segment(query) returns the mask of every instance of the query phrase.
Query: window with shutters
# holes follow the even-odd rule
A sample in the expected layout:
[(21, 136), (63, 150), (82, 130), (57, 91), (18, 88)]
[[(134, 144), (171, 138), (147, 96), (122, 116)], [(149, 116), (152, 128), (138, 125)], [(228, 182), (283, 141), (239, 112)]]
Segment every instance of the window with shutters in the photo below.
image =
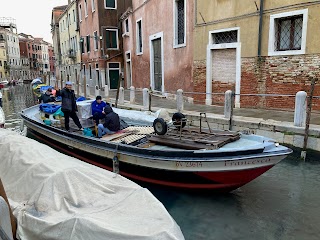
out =
[(186, 0), (174, 0), (174, 47), (181, 47), (186, 45)]
[(117, 9), (117, 1), (115, 0), (104, 0), (105, 4), (105, 8), (108, 9)]
[(141, 19), (136, 22), (136, 53), (139, 55), (143, 53), (143, 43), (142, 26), (142, 21)]
[(303, 54), (305, 53), (306, 43), (307, 24), (308, 16), (308, 9), (303, 9), (305, 10), (300, 10), (289, 12), (272, 15), (270, 17), (269, 42), (268, 51), (269, 55), (288, 55)]
[(106, 29), (106, 48), (109, 49), (117, 49), (119, 48), (118, 43), (118, 30), (116, 29)]

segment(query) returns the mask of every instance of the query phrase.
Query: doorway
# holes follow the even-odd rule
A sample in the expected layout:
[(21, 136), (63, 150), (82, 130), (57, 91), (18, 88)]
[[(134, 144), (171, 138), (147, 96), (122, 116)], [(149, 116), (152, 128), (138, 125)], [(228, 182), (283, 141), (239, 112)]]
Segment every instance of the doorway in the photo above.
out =
[(164, 65), (163, 61), (164, 57), (163, 50), (163, 32), (150, 36), (150, 66), (151, 84), (152, 90), (162, 92), (164, 92)]
[(118, 88), (118, 84), (120, 71), (120, 63), (108, 63), (108, 71), (109, 77), (110, 89), (116, 89)]

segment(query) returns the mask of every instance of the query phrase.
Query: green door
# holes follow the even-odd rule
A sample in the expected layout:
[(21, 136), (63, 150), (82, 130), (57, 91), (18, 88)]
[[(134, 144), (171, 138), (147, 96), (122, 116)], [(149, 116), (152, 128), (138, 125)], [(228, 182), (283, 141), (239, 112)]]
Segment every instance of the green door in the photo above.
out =
[(109, 75), (110, 85), (110, 89), (117, 89), (118, 85), (119, 77), (119, 70), (109, 70)]

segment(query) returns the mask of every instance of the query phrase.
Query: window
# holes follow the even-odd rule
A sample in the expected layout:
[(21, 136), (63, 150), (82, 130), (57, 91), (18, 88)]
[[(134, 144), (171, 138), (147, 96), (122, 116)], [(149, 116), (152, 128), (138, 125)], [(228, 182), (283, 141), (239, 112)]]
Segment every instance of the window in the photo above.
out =
[(268, 52), (270, 56), (275, 55), (288, 55), (303, 54), (305, 53), (306, 43), (307, 24), (308, 18), (308, 9), (303, 9), (305, 10), (300, 10), (289, 12), (272, 15), (270, 17), (269, 40)]
[(213, 32), (212, 35), (212, 44), (216, 44), (229, 43), (237, 42), (238, 40), (238, 31), (236, 30), (230, 30), (232, 31), (227, 31)]
[(77, 21), (76, 20), (75, 14), (75, 10), (73, 10), (73, 22)]
[(86, 40), (87, 52), (90, 52), (90, 37), (88, 34), (86, 37)]
[(88, 7), (87, 0), (84, 1), (85, 5), (85, 17), (89, 16), (88, 15)]
[(301, 50), (302, 30), (303, 15), (298, 15), (291, 17), (278, 19), (275, 21), (276, 27), (275, 49), (276, 51), (297, 50)]
[(105, 8), (108, 9), (116, 9), (117, 7), (117, 1), (115, 0), (104, 0), (105, 2)]
[(174, 10), (174, 32), (174, 45), (177, 46), (181, 45), (185, 46), (186, 36), (186, 29), (185, 31), (186, 25), (186, 4), (185, 0), (174, 0), (175, 7)]
[(142, 54), (143, 49), (142, 32), (142, 20), (138, 20), (136, 24), (136, 34), (137, 34), (136, 39), (137, 43), (136, 41), (136, 50), (137, 54)]
[(109, 49), (118, 49), (118, 30), (116, 29), (106, 29), (106, 48)]
[(125, 21), (125, 33), (129, 33), (129, 21), (127, 18)]
[(81, 3), (79, 6), (79, 20), (81, 23), (82, 19), (82, 14)]
[(96, 30), (94, 33), (94, 50), (98, 50), (98, 35)]
[(80, 41), (80, 50), (83, 55), (84, 52), (84, 40), (81, 36)]
[(91, 81), (92, 77), (92, 68), (90, 63), (89, 68), (89, 78)]
[(92, 8), (92, 12), (96, 11), (95, 10), (95, 1), (93, 0), (91, 2)]

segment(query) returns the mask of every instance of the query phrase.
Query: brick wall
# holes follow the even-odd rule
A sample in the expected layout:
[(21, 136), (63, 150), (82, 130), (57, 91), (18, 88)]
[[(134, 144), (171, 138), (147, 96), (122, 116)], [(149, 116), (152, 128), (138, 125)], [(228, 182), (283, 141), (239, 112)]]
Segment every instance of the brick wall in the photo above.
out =
[[(263, 57), (259, 60), (258, 58), (243, 58), (241, 68), (241, 94), (247, 94), (251, 93), (262, 94), (275, 94), (294, 95), (299, 91), (303, 91), (310, 92), (310, 76), (319, 75), (320, 55), (297, 55), (295, 56), (283, 56)], [(276, 109), (293, 109), (295, 104), (294, 97), (263, 97), (241, 96), (241, 107), (254, 107)], [(313, 109), (318, 111), (320, 108), (320, 100), (314, 100)], [(318, 82), (315, 88), (314, 95), (320, 96), (320, 86)]]
[[(311, 55), (279, 56), (256, 58), (242, 58), (241, 63), (241, 94), (275, 94), (294, 95), (299, 91), (306, 91), (309, 95), (310, 89), (310, 76), (319, 76), (320, 70), (320, 54), (315, 54)], [(240, 101), (241, 107), (276, 109), (294, 109), (295, 101), (295, 97), (285, 96), (276, 97), (270, 96), (241, 96)], [(195, 61), (193, 70), (194, 78), (194, 92), (206, 92), (206, 61)], [(227, 90), (234, 90), (236, 85), (232, 82), (216, 81), (213, 81), (213, 93), (223, 93)], [(213, 95), (213, 104), (220, 104), (224, 102), (224, 95)], [(194, 97), (195, 103), (205, 103), (205, 95), (196, 94)], [(320, 99), (313, 99), (313, 110), (320, 110)], [(320, 96), (320, 78), (314, 90), (314, 96)]]

